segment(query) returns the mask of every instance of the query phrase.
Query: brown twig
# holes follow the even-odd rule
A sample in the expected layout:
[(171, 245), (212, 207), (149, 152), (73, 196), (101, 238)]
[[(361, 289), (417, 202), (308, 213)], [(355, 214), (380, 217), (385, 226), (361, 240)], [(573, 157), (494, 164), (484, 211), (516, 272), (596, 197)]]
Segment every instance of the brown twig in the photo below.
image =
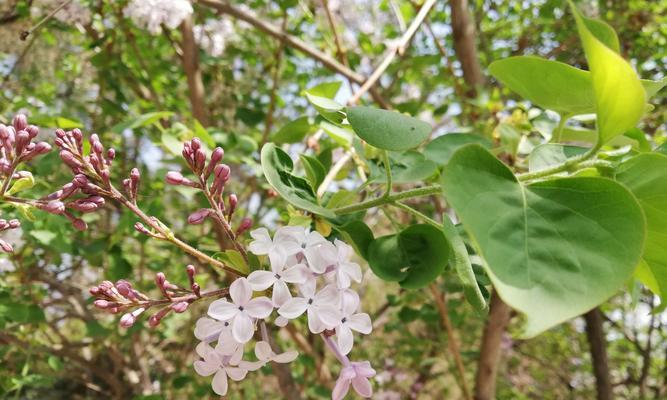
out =
[(74, 0), (66, 0), (58, 6), (53, 10), (46, 16), (31, 28), (27, 30), (21, 32), (19, 36), (22, 41), (25, 41), (27, 38), (29, 36), (35, 32), (51, 19), (62, 9)]

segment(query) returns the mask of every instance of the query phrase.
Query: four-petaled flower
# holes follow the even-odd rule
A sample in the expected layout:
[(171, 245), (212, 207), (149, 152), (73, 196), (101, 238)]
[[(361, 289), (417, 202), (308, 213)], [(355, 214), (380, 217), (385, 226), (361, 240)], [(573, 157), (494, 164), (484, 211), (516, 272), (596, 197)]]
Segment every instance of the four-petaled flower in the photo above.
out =
[(315, 294), (315, 282), (310, 281), (300, 286), (300, 289), (303, 297), (294, 297), (289, 300), (278, 309), (278, 313), (282, 316), (289, 319), (294, 319), (307, 312), (309, 330), (313, 333), (320, 333), (326, 329), (331, 329), (339, 323), (341, 318), (338, 310), (340, 299), (337, 288), (333, 285), (328, 285), (320, 291)]
[(353, 253), (352, 247), (341, 241), (336, 239), (334, 243), (337, 251), (337, 264), (334, 270), (334, 275), (339, 289), (344, 289), (349, 288), (352, 280), (358, 283), (362, 281), (362, 275), (360, 266), (356, 263), (350, 261), (350, 258)]
[(292, 297), (292, 296), (286, 283), (291, 283), (302, 284), (308, 279), (310, 272), (305, 264), (300, 264), (284, 269), (284, 264), (275, 264), (271, 262), (272, 271), (266, 271), (262, 270), (254, 271), (247, 278), (254, 291), (261, 291), (273, 286), (272, 300), (275, 307), (280, 307)]
[(197, 373), (202, 376), (208, 376), (215, 374), (212, 383), (213, 390), (220, 396), (225, 396), (228, 388), (228, 377), (235, 381), (239, 381), (245, 378), (248, 371), (238, 366), (243, 354), (243, 350), (241, 346), (233, 355), (225, 355), (218, 347), (214, 348), (202, 341), (196, 348), (196, 352), (202, 359), (194, 362), (194, 368)]
[(213, 302), (210, 306), (208, 312), (209, 316), (221, 321), (230, 321), (232, 328), (232, 334), (235, 340), (240, 343), (246, 343), (252, 338), (254, 331), (253, 321), (252, 318), (263, 319), (269, 316), (273, 309), (273, 305), (270, 299), (264, 297), (252, 298), (252, 289), (246, 278), (239, 278), (232, 283), (230, 287), (230, 295), (233, 302), (228, 302), (224, 299), (220, 299)]
[(372, 396), (373, 390), (368, 378), (375, 376), (376, 372), (367, 360), (362, 362), (353, 362), (343, 367), (334, 387), (332, 394), (332, 400), (340, 400), (344, 398), (348, 392), (351, 384), (354, 389), (361, 397), (368, 398)]
[(272, 240), (267, 228), (261, 228), (251, 231), (250, 234), (254, 240), (249, 245), (250, 252), (257, 255), (268, 255), (271, 265), (281, 266), (285, 264), (288, 257), (295, 254), (301, 250), (301, 248), (295, 239), (292, 232), (288, 229), (293, 227), (285, 227), (279, 229)]
[(339, 349), (342, 354), (348, 354), (352, 349), (354, 340), (352, 330), (356, 331), (363, 334), (369, 334), (372, 330), (372, 323), (369, 315), (365, 313), (356, 313), (360, 301), (357, 293), (347, 289), (342, 296), (342, 317), (335, 329)]
[(258, 360), (259, 361), (253, 362), (243, 361), (239, 364), (241, 368), (250, 371), (255, 371), (267, 364), (269, 362), (284, 363), (288, 363), (294, 360), (298, 356), (298, 352), (293, 350), (278, 354), (273, 351), (269, 343), (265, 341), (258, 341), (255, 346), (255, 354)]

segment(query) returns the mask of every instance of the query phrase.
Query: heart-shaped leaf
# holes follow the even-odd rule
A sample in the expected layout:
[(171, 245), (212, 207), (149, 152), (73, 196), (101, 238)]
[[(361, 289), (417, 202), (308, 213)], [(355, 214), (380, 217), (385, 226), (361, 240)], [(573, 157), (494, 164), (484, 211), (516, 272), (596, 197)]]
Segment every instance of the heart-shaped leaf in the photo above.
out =
[(347, 110), (347, 117), (349, 122), (357, 135), (362, 139), (371, 145), (378, 148), (387, 150), (400, 151), (408, 150), (416, 147), (427, 139), (431, 132), (431, 126), (427, 123), (420, 120), (397, 112), (367, 107), (352, 107)]
[(455, 133), (450, 133), (438, 137), (428, 143), (425, 147), (423, 153), (426, 158), (435, 162), (442, 167), (447, 164), (449, 160), (456, 150), (465, 145), (475, 143), (479, 144), (489, 149), (492, 147), (492, 141), (486, 138), (475, 134)]
[(637, 75), (629, 63), (622, 58), (614, 49), (610, 48), (598, 39), (590, 30), (587, 23), (570, 0), (570, 6), (576, 19), (579, 33), (586, 55), (591, 73), (597, 116), (597, 126), (601, 143), (605, 143), (635, 126), (645, 111), (646, 93)]
[(520, 184), (509, 168), (479, 145), (469, 145), (459, 150), (444, 169), (442, 183), (446, 199), (455, 210), (486, 263), (487, 272), (499, 294), (507, 303), (528, 316), (524, 335), (533, 336), (557, 324), (587, 311), (603, 302), (621, 288), (632, 274), (641, 254), (644, 239), (645, 225), (643, 214), (633, 195), (623, 186), (609, 179), (585, 177), (552, 179), (527, 186)]
[(646, 241), (642, 258), (644, 262), (640, 265), (639, 278), (648, 287), (658, 295), (664, 298), (667, 293), (667, 173), (667, 155), (656, 153), (643, 153), (632, 158), (621, 164), (616, 175), (616, 179), (632, 191), (641, 205), (647, 221), (647, 232)]
[(268, 143), (262, 148), (261, 155), (261, 162), (263, 171), (266, 178), (269, 183), (280, 195), (284, 199), (293, 205), (304, 210), (320, 215), (327, 218), (335, 218), (335, 213), (319, 205), (315, 194), (307, 180), (292, 174), (293, 167), (293, 163), (289, 155), (272, 143)]
[(409, 289), (418, 289), (427, 285), (437, 278), (443, 271), (448, 262), (449, 252), (449, 245), (444, 235), (443, 231), (431, 225), (419, 224), (412, 225), (395, 235), (384, 236), (374, 240), (368, 247), (367, 254), (368, 263), (375, 274), (382, 279), (389, 281), (398, 281), (402, 287)]

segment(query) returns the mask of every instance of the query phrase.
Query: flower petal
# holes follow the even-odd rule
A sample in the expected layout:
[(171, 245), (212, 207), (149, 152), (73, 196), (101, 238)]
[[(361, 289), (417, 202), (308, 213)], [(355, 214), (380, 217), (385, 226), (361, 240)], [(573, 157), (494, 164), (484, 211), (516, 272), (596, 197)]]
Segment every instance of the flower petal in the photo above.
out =
[(359, 305), (360, 301), (359, 296), (355, 290), (347, 290), (341, 291), (341, 304), (342, 312), (343, 316), (349, 316), (353, 314), (357, 309)]
[(342, 354), (347, 355), (352, 350), (354, 341), (352, 332), (350, 328), (345, 324), (343, 324), (336, 327), (336, 332), (338, 347)]
[(240, 343), (247, 343), (252, 337), (254, 333), (254, 329), (252, 321), (250, 317), (244, 313), (239, 313), (234, 319), (232, 323), (232, 333), (235, 340)]
[(204, 362), (206, 361), (196, 360), (193, 365), (196, 372), (198, 374), (202, 376), (209, 376), (213, 374), (218, 371), (219, 367), (219, 365), (214, 365), (210, 363)]
[(274, 356), (272, 360), (273, 361), (279, 363), (287, 363), (291, 362), (297, 358), (298, 357), (298, 353), (299, 352), (292, 350)]
[(295, 297), (289, 300), (278, 309), (278, 313), (282, 316), (289, 319), (293, 319), (298, 317), (304, 313), (308, 307), (307, 299), (299, 297)]
[(309, 276), (310, 272), (305, 264), (298, 264), (293, 266), (282, 271), (281, 275), (283, 281), (290, 283), (296, 283), (300, 284), (305, 282)]
[(310, 332), (314, 334), (318, 334), (325, 330), (326, 328), (318, 316), (313, 307), (310, 307), (307, 312), (308, 321), (308, 325)]
[(371, 319), (369, 315), (365, 313), (360, 313), (352, 315), (348, 318), (347, 323), (350, 328), (354, 330), (363, 334), (370, 334), (372, 330), (372, 324)]
[(339, 377), (333, 389), (332, 394), (332, 400), (342, 400), (348, 393), (351, 382), (349, 379), (342, 379), (342, 377)]
[(338, 307), (340, 304), (340, 298), (338, 288), (334, 285), (327, 285), (321, 290), (315, 294), (314, 299), (316, 304), (321, 305), (325, 305), (334, 307)]
[(244, 312), (251, 317), (259, 319), (263, 319), (269, 316), (273, 310), (273, 302), (266, 297), (262, 296), (263, 297), (258, 297), (251, 300), (244, 305)]
[(265, 290), (275, 283), (276, 279), (275, 272), (259, 270), (251, 272), (247, 278), (247, 279), (251, 286), (254, 291), (261, 291)]
[(283, 305), (287, 301), (292, 298), (291, 294), (287, 285), (283, 280), (279, 280), (275, 282), (273, 287), (272, 302), (275, 307), (279, 307)]
[(317, 316), (326, 327), (326, 328), (331, 329), (335, 327), (340, 324), (341, 318), (340, 312), (336, 308), (329, 306), (321, 306), (314, 307)]
[(196, 338), (202, 341), (209, 342), (215, 341), (225, 327), (224, 322), (217, 321), (213, 319), (206, 317), (202, 317), (197, 320), (196, 325), (194, 330), (194, 334)]
[(276, 326), (281, 327), (285, 327), (289, 322), (290, 321), (286, 318), (281, 316), (279, 316), (275, 319), (274, 323)]
[(252, 297), (253, 292), (251, 287), (246, 278), (239, 278), (232, 283), (230, 287), (230, 295), (233, 301), (237, 305), (242, 306), (246, 304)]
[(242, 359), (244, 352), (244, 345), (242, 344), (238, 344), (236, 348), (227, 363), (229, 365), (238, 365)]
[(354, 389), (361, 397), (368, 398), (372, 396), (373, 390), (369, 380), (366, 377), (358, 376), (352, 379), (352, 385)]
[(269, 343), (265, 341), (258, 341), (255, 345), (255, 353), (256, 357), (260, 360), (269, 360), (274, 354), (274, 353)]
[(218, 320), (222, 321), (226, 321), (234, 318), (239, 311), (238, 306), (223, 299), (219, 299), (211, 303), (208, 310), (208, 315)]
[(240, 368), (247, 371), (254, 371), (258, 370), (268, 363), (265, 361), (257, 361), (251, 362), (247, 361), (243, 361), (239, 363), (239, 368)]
[(230, 379), (237, 381), (244, 379), (247, 374), (248, 371), (244, 369), (235, 367), (226, 367), (225, 369)]
[(225, 369), (220, 369), (215, 375), (212, 381), (212, 387), (215, 393), (221, 396), (225, 396), (227, 392), (228, 387), (227, 376)]

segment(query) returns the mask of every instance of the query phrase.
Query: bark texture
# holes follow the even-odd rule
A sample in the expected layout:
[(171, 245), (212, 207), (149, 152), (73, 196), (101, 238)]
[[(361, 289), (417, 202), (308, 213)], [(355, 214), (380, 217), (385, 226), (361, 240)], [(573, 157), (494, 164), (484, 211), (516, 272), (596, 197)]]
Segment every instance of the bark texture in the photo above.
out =
[(205, 102), (205, 94), (201, 70), (199, 64), (198, 48), (194, 37), (192, 17), (187, 17), (181, 25), (182, 41), (182, 63), (187, 79), (191, 109), (194, 117), (204, 126), (208, 126), (208, 114)]
[(456, 55), (461, 64), (464, 80), (470, 90), (469, 94), (474, 96), (476, 88), (484, 83), (484, 78), (481, 71), (476, 42), (476, 31), (474, 21), (471, 16), (467, 0), (450, 0), (451, 16), (452, 20), (451, 24), (453, 33), (454, 47)]
[(496, 382), (500, 358), (501, 358), (501, 345), (502, 337), (506, 330), (510, 320), (511, 314), (511, 310), (509, 306), (500, 299), (495, 291), (491, 298), (489, 313), (482, 340), (476, 378), (474, 400), (495, 400)]
[(608, 364), (607, 349), (607, 345), (603, 328), (603, 321), (602, 314), (598, 307), (584, 314), (584, 318), (586, 323), (586, 334), (590, 349), (592, 360), (594, 373), (596, 381), (597, 400), (611, 400), (613, 397), (613, 393)]

